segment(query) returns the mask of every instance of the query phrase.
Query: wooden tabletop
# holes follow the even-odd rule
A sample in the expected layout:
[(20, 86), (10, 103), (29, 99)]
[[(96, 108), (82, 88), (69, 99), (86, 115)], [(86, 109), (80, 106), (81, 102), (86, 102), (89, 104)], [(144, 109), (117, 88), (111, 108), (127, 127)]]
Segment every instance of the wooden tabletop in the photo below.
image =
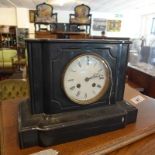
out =
[(122, 149), (118, 149), (110, 153), (109, 155), (154, 155), (155, 153), (155, 134), (152, 134), (148, 136), (147, 137), (140, 140), (136, 142), (121, 148)]
[[(2, 155), (27, 155), (43, 150), (51, 148), (58, 151), (60, 155), (79, 155), (96, 154), (96, 155), (108, 153), (112, 155), (119, 154), (119, 155), (124, 154), (135, 154), (131, 151), (139, 151), (140, 154), (144, 153), (147, 154), (142, 147), (146, 141), (140, 140), (145, 137), (146, 140), (151, 142), (145, 145), (145, 149), (149, 148), (155, 152), (155, 145), (150, 145), (155, 143), (155, 128), (155, 119), (154, 115), (155, 111), (155, 99), (145, 97), (138, 92), (127, 85), (126, 85), (124, 97), (125, 99), (133, 104), (131, 100), (135, 96), (139, 95), (143, 96), (145, 100), (135, 105), (138, 109), (138, 115), (136, 123), (130, 124), (125, 127), (125, 128), (110, 132), (109, 132), (95, 136), (91, 136), (91, 137), (78, 140), (62, 144), (45, 148), (37, 146), (29, 148), (23, 149), (19, 149), (18, 132), (18, 127), (17, 129), (18, 124), (17, 120), (18, 110), (18, 105), (21, 99), (2, 102), (0, 108), (1, 112), (2, 142)], [(135, 145), (139, 145), (139, 150), (135, 149), (138, 147)], [(146, 145), (151, 144), (148, 146)]]

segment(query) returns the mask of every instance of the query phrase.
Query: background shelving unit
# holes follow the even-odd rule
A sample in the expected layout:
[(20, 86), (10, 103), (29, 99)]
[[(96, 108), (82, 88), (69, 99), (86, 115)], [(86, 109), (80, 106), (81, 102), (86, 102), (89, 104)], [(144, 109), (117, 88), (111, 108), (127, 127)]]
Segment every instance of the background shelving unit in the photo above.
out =
[(16, 33), (17, 30), (16, 26), (0, 26), (0, 48), (12, 48), (16, 49), (17, 48)]

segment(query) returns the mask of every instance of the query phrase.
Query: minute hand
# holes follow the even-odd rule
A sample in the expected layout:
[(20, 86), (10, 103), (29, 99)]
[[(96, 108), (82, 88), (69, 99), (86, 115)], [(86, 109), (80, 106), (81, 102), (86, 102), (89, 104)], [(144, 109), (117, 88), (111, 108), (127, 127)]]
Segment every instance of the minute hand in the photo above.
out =
[(85, 81), (89, 81), (91, 79), (98, 78), (96, 77), (103, 78), (103, 75), (97, 73), (95, 74), (90, 77), (86, 77)]

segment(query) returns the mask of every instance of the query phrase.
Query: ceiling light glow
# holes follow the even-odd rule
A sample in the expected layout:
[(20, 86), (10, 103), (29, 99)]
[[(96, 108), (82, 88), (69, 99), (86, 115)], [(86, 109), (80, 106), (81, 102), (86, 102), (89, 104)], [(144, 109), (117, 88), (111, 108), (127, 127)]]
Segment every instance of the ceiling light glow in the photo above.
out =
[(48, 1), (49, 4), (52, 4), (62, 6), (68, 3), (73, 3), (77, 1), (75, 0), (51, 0), (51, 2)]

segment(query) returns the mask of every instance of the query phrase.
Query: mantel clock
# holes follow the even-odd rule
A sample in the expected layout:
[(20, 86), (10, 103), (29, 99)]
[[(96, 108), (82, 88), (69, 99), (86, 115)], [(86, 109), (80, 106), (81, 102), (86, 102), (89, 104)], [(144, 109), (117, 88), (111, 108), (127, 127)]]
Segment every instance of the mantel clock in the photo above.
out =
[(133, 106), (123, 100), (123, 96), (125, 84), (125, 76), (128, 54), (128, 49), (130, 42), (126, 40), (102, 40), (98, 39), (80, 40), (64, 40), (28, 39), (27, 43), (29, 71), (30, 93), (30, 99), (25, 101), (20, 104), (19, 113), (19, 132), (20, 144), (22, 148), (36, 145), (45, 146), (53, 145), (69, 141), (94, 135), (113, 130), (123, 128), (128, 124), (136, 121), (137, 113), (137, 109)]

